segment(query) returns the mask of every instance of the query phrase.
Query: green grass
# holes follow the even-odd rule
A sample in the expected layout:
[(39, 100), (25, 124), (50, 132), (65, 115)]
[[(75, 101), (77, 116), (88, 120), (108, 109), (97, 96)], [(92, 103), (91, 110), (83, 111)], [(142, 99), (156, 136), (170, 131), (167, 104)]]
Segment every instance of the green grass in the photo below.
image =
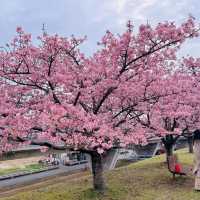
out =
[[(190, 175), (186, 177), (178, 177), (173, 181), (172, 176), (168, 171), (165, 161), (165, 156), (158, 156), (151, 159), (146, 160), (142, 161), (119, 168), (106, 173), (106, 178), (108, 181), (108, 188), (107, 192), (103, 196), (93, 191), (92, 186), (91, 176), (85, 176), (79, 177), (72, 179), (66, 179), (59, 183), (55, 183), (49, 186), (45, 186), (45, 184), (40, 188), (29, 191), (18, 193), (13, 196), (5, 198), (0, 198), (2, 200), (50, 200), (200, 200), (200, 193), (193, 191), (194, 178)], [(184, 166), (191, 167), (192, 165), (193, 159), (192, 155), (187, 153), (185, 149), (178, 152), (180, 161)]]
[(44, 168), (42, 165), (38, 164), (31, 164), (29, 165), (24, 166), (26, 167), (20, 168), (14, 168), (4, 169), (0, 169), (0, 176), (5, 175), (7, 175), (13, 173), (22, 172), (26, 172), (37, 171)]

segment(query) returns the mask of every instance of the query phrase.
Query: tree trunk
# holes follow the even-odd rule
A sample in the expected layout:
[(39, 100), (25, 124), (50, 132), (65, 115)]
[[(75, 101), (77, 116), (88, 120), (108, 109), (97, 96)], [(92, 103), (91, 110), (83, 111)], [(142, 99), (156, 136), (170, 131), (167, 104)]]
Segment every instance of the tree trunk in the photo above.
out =
[(105, 191), (106, 187), (104, 178), (103, 174), (103, 170), (102, 155), (101, 155), (96, 152), (93, 152), (89, 155), (91, 155), (92, 171), (93, 175), (93, 185), (95, 190), (100, 192), (103, 193)]
[(194, 137), (191, 136), (187, 137), (188, 145), (189, 149), (189, 153), (193, 153), (193, 138)]
[(173, 155), (173, 144), (172, 143), (170, 144), (166, 144), (165, 147), (167, 157)]
[(166, 152), (166, 161), (167, 161), (169, 156), (173, 155), (173, 149), (176, 142), (179, 136), (167, 135), (163, 138), (162, 137), (162, 141), (164, 145)]

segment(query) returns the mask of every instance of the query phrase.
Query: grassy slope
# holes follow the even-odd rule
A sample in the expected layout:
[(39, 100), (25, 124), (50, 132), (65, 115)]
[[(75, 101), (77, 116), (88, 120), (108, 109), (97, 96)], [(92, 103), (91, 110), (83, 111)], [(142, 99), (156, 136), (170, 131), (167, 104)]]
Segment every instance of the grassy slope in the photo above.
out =
[[(200, 200), (200, 193), (193, 191), (193, 184), (194, 180), (192, 176), (182, 177), (177, 177), (174, 181), (171, 175), (168, 171), (164, 163), (165, 157), (163, 156), (158, 156), (154, 158), (142, 161), (135, 163), (125, 167), (118, 168), (110, 172), (106, 173), (109, 188), (107, 193), (103, 196), (101, 196), (93, 191), (91, 188), (91, 176), (85, 176), (81, 178), (77, 178), (72, 180), (65, 180), (61, 183), (56, 183), (50, 186), (44, 186), (36, 190), (19, 193), (14, 196), (6, 198), (0, 198), (0, 200), (4, 199), (5, 200), (62, 200), (111, 200)], [(191, 165), (193, 159), (191, 155), (182, 150), (179, 154), (180, 161), (185, 165)]]

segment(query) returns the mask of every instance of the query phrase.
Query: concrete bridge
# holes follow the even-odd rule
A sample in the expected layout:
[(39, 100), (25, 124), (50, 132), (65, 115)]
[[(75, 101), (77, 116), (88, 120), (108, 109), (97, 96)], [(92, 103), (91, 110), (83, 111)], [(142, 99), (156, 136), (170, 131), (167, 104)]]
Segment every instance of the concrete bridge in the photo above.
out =
[[(130, 145), (126, 148), (118, 148), (110, 150), (107, 155), (104, 159), (103, 164), (104, 162), (104, 170), (109, 170), (114, 169), (116, 165), (119, 160), (138, 160), (142, 158), (148, 158), (156, 155), (156, 154), (161, 147), (161, 142), (160, 138), (154, 138), (150, 140), (149, 140), (147, 145), (143, 146), (139, 145)], [(87, 160), (89, 161), (90, 169), (91, 167), (91, 160), (89, 155), (87, 155)]]
[(129, 145), (126, 149), (122, 148), (114, 149), (110, 151), (104, 160), (104, 169), (106, 170), (110, 170), (114, 168), (115, 168), (116, 165), (118, 160), (138, 160), (142, 158), (148, 158), (156, 155), (158, 151), (162, 148), (161, 146), (161, 142), (160, 138), (153, 138), (149, 140), (147, 145), (144, 146), (140, 145)]
[[(130, 145), (125, 149), (121, 148), (117, 149), (114, 149), (110, 151), (104, 161), (104, 168), (105, 170), (109, 170), (115, 168), (116, 164), (118, 160), (138, 160), (152, 157), (158, 154), (161, 149), (162, 151), (164, 147), (163, 146), (161, 140), (161, 138), (157, 137), (148, 140), (148, 144), (143, 146), (142, 145), (138, 145), (132, 144), (134, 145)], [(184, 137), (180, 137), (175, 146), (174, 147), (175, 151), (177, 149), (183, 148), (187, 146), (187, 141)]]

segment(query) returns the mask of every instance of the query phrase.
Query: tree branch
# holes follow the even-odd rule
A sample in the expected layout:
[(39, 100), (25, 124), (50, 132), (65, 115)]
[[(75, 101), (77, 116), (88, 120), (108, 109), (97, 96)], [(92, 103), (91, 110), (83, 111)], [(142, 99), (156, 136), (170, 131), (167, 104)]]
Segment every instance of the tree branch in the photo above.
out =
[(96, 114), (97, 114), (100, 108), (104, 102), (112, 92), (116, 89), (118, 88), (116, 87), (111, 87), (107, 89), (107, 90), (104, 94), (102, 98), (98, 103), (93, 109), (93, 113)]

